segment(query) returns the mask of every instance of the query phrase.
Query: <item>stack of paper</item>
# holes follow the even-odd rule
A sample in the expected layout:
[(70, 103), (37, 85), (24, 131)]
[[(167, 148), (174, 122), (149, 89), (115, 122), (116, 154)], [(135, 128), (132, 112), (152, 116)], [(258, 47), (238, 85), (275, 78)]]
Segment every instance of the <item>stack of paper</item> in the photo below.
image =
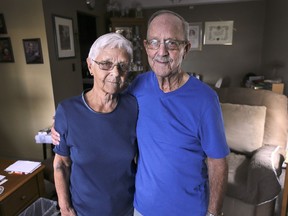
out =
[(24, 160), (19, 160), (17, 161), (4, 170), (10, 173), (25, 174), (31, 173), (39, 167), (41, 166), (41, 162), (30, 161)]
[(4, 184), (7, 180), (6, 177), (7, 176), (1, 175), (0, 176), (0, 185)]

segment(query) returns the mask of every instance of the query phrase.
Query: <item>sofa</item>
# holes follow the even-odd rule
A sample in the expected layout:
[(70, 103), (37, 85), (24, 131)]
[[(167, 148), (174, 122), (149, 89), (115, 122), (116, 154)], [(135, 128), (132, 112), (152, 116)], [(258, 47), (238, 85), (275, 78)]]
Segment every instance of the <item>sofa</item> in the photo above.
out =
[(249, 88), (236, 87), (234, 88), (219, 88), (215, 89), (218, 95), (221, 105), (226, 135), (227, 141), (231, 151), (227, 158), (229, 170), (228, 173), (228, 183), (223, 206), (224, 215), (229, 216), (270, 216), (274, 215), (275, 200), (279, 195), (281, 191), (281, 186), (279, 180), (286, 151), (288, 123), (287, 106), (287, 97), (268, 90), (256, 90)]

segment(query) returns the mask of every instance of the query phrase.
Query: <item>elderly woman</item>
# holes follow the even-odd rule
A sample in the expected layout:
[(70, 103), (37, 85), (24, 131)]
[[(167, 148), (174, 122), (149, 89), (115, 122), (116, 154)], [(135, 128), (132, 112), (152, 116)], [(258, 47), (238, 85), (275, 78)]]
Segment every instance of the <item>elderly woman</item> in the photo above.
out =
[(133, 215), (133, 197), (135, 189), (134, 185), (136, 168), (134, 161), (137, 148), (135, 131), (138, 111), (136, 100), (130, 95), (121, 93), (128, 73), (133, 51), (131, 43), (118, 33), (109, 33), (98, 38), (91, 47), (87, 60), (89, 70), (94, 79), (94, 84), (91, 90), (84, 91), (81, 95), (65, 100), (58, 105), (55, 117), (55, 128), (60, 134), (60, 144), (55, 146), (54, 175), (59, 204), (62, 216), (79, 215), (124, 216)]

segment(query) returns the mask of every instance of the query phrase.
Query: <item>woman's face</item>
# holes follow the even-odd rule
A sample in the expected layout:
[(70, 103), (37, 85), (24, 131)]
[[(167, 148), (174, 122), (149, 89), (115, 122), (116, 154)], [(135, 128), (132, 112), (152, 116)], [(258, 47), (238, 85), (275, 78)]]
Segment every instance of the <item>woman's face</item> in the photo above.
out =
[(124, 49), (115, 48), (111, 49), (110, 47), (105, 49), (101, 50), (100, 54), (94, 59), (89, 59), (92, 61), (87, 60), (88, 67), (91, 74), (94, 78), (94, 84), (93, 88), (102, 91), (107, 94), (112, 94), (119, 93), (123, 88), (125, 84), (126, 78), (129, 71), (129, 56)]

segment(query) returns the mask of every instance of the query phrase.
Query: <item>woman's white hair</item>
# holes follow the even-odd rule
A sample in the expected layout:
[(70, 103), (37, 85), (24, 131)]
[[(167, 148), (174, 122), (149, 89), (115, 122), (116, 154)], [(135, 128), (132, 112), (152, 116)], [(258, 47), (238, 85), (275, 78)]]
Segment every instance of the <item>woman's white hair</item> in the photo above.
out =
[(127, 53), (129, 57), (129, 60), (132, 61), (133, 57), (133, 50), (132, 43), (119, 33), (107, 33), (97, 38), (96, 40), (91, 47), (89, 52), (88, 56), (91, 60), (95, 60), (98, 55), (100, 54), (103, 49), (108, 48), (112, 49), (115, 48), (124, 49)]

